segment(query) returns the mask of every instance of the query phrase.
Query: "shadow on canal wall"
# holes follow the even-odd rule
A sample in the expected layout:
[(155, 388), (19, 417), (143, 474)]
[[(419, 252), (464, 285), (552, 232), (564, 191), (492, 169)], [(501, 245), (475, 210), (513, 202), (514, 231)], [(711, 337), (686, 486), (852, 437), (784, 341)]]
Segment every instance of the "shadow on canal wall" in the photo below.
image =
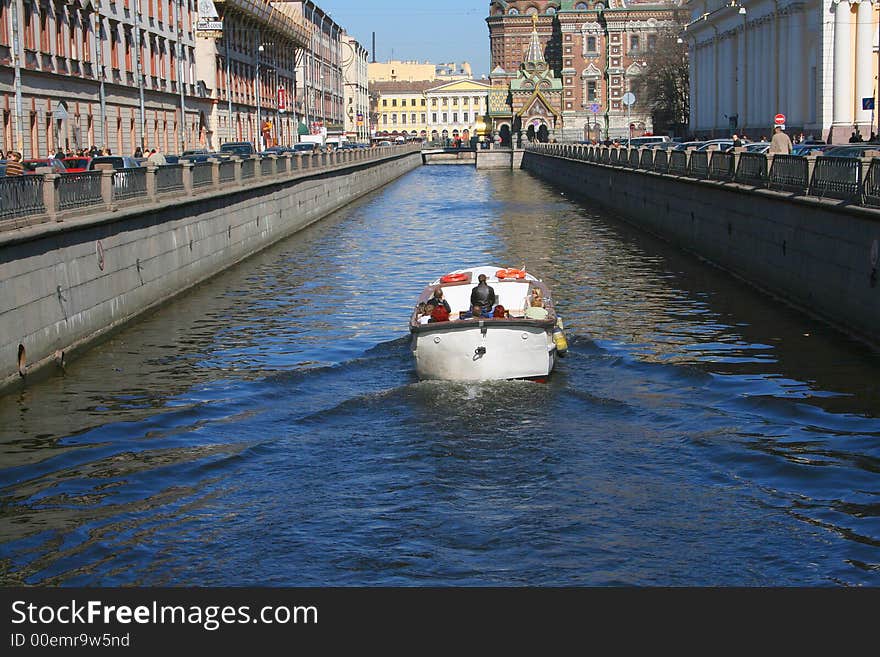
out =
[(760, 289), (876, 347), (880, 346), (880, 291), (878, 287), (878, 241), (880, 237), (880, 211), (832, 201), (730, 183), (691, 179), (673, 175), (623, 169), (527, 150), (521, 168), (581, 198), (608, 207), (628, 221), (728, 271)]
[(130, 207), (114, 212), (100, 212), (60, 223), (50, 223), (0, 234), (0, 394), (5, 394), (54, 364), (62, 367), (75, 353), (173, 297), (422, 165), (418, 150), (408, 150), (370, 161), (354, 162), (262, 184), (229, 185), (229, 191)]

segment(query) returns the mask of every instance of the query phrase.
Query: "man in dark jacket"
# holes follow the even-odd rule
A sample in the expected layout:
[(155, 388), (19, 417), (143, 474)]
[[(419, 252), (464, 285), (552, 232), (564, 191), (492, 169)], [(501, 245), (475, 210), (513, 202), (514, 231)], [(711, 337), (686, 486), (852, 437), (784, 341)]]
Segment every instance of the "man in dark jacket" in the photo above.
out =
[(486, 274), (480, 274), (478, 278), (478, 285), (472, 289), (470, 300), (471, 306), (476, 305), (480, 305), (486, 312), (496, 304), (496, 297), (494, 289), (486, 283)]

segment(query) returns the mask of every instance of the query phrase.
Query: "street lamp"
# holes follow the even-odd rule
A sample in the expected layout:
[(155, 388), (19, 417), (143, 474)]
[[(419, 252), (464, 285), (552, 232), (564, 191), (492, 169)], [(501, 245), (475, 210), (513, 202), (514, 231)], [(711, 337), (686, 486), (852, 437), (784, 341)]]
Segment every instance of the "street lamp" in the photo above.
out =
[(264, 47), (261, 43), (257, 49), (255, 82), (256, 88), (257, 118), (257, 140), (258, 150), (264, 150), (259, 147), (262, 138), (261, 102), (261, 88), (260, 67), (261, 55), (264, 51)]

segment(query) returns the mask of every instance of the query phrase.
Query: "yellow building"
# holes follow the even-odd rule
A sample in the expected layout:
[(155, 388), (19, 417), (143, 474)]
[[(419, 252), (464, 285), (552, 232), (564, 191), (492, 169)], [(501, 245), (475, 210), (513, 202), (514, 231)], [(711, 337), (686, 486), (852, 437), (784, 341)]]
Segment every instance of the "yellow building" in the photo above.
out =
[(390, 60), (386, 62), (371, 62), (368, 66), (368, 77), (370, 82), (411, 82), (429, 80), (434, 80), (436, 75), (436, 66), (429, 62), (420, 63), (416, 61), (408, 61)]
[(373, 105), (371, 113), (374, 119), (373, 136), (378, 139), (409, 138), (425, 138), (428, 134), (428, 111), (425, 90), (437, 83), (431, 81), (397, 82), (375, 82), (370, 84), (370, 91)]
[(425, 91), (428, 118), (427, 133), (431, 141), (450, 139), (461, 137), (465, 139), (474, 136), (478, 124), (482, 124), (487, 112), (487, 97), (491, 86), (489, 82), (474, 80), (459, 80), (430, 87)]

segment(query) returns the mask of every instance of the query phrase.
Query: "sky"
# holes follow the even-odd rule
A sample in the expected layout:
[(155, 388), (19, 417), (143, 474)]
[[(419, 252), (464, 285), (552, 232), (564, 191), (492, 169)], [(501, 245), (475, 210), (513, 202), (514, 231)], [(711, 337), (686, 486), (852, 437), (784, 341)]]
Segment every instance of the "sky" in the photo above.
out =
[(372, 32), (376, 32), (376, 59), (381, 62), (391, 59), (429, 61), (433, 63), (469, 61), (475, 78), (489, 73), (489, 48), (488, 29), (485, 21), (489, 8), (489, 0), (318, 0), (317, 4), (369, 51), (372, 62)]

